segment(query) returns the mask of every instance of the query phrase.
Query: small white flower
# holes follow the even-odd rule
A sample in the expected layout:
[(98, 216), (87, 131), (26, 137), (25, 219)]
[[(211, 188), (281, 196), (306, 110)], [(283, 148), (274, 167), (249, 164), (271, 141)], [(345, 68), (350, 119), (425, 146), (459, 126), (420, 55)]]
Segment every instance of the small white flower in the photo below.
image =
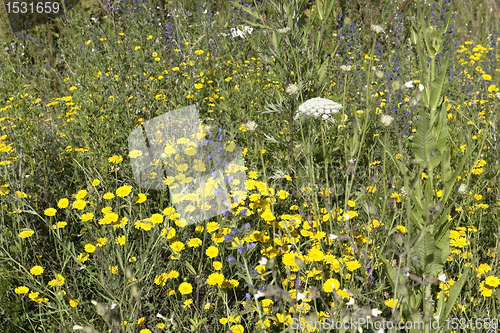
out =
[(258, 262), (259, 264), (264, 266), (267, 265), (268, 259), (266, 257), (262, 257), (260, 261)]
[[(253, 28), (248, 26), (242, 26), (243, 31), (242, 29), (241, 31), (238, 27), (230, 29), (230, 33), (233, 38), (236, 37), (238, 37), (245, 38), (247, 34), (251, 34), (253, 30)], [(230, 34), (222, 33), (221, 34), (221, 35), (226, 36), (227, 36)]]
[(78, 325), (74, 325), (73, 328), (73, 330), (82, 330), (83, 328), (83, 327)]
[(390, 126), (394, 119), (394, 118), (388, 115), (382, 115), (381, 120), (382, 123), (386, 126)]
[(446, 278), (447, 280), (446, 274), (441, 274), (438, 278), (441, 282), (446, 283)]
[(466, 185), (463, 183), (461, 183), (459, 188), (458, 191), (461, 194), (465, 194), (466, 192)]
[(411, 88), (415, 87), (413, 85), (413, 81), (409, 81), (404, 84), (406, 88)]
[(375, 308), (371, 310), (371, 312), (372, 316), (376, 317), (380, 315), (383, 312), (381, 311), (377, 308)]
[(246, 130), (250, 131), (254, 131), (257, 127), (258, 125), (254, 122), (256, 121), (250, 121), (248, 122), (244, 125)]
[(299, 89), (297, 85), (295, 84), (290, 84), (286, 89), (286, 93), (290, 95), (294, 95), (298, 93), (299, 91)]
[(348, 65), (342, 65), (341, 64), (340, 69), (345, 72), (349, 72), (352, 68), (352, 66)]
[(345, 304), (347, 305), (354, 305), (355, 303), (354, 298), (350, 297), (349, 301), (347, 301), (349, 302)]
[(419, 83), (419, 87), (418, 85), (419, 91), (423, 91), (424, 90), (424, 86), (423, 85)]
[(500, 92), (497, 92), (496, 95), (497, 98), (500, 99)]
[(329, 239), (334, 240), (338, 238), (339, 237), (333, 234), (330, 234), (329, 237)]
[(277, 32), (281, 34), (285, 34), (291, 30), (291, 28), (289, 27), (284, 27), (286, 28), (278, 29)]
[(384, 28), (378, 25), (373, 25), (372, 23), (371, 28), (371, 30), (378, 34), (382, 33), (384, 32)]
[(300, 293), (297, 293), (297, 301), (299, 301), (303, 299), (306, 299), (306, 295), (302, 293), (298, 292)]
[(115, 309), (117, 305), (116, 303), (112, 302), (111, 306), (111, 310)]
[(255, 299), (258, 300), (260, 298), (265, 296), (265, 294), (259, 290), (257, 293), (256, 295), (255, 293)]

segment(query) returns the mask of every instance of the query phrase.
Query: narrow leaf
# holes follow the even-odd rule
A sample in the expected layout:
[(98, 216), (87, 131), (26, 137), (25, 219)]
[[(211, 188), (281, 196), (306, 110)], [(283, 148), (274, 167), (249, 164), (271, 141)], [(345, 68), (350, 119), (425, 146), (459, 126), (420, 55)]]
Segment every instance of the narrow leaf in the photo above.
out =
[(448, 65), (449, 57), (446, 57), (446, 58), (441, 66), (440, 70), (437, 76), (433, 81), (431, 84), (431, 91), (430, 95), (429, 106), (431, 110), (435, 110), (439, 105), (440, 99), (441, 99), (442, 91), (445, 80)]
[(470, 270), (470, 268), (467, 268), (462, 275), (459, 280), (452, 285), (449, 291), (449, 296), (444, 308), (444, 310), (441, 314), (440, 317), (441, 329), (445, 323), (445, 320), (448, 319), (451, 312), (464, 284), (467, 280)]

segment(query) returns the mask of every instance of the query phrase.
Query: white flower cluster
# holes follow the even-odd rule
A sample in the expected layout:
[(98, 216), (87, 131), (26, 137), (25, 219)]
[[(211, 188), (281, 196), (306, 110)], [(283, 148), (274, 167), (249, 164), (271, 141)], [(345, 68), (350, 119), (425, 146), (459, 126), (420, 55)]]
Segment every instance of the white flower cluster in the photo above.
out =
[(307, 117), (311, 116), (317, 118), (321, 117), (324, 121), (328, 119), (332, 113), (337, 113), (342, 107), (342, 105), (332, 101), (328, 99), (318, 97), (314, 98), (308, 100), (299, 106), (298, 112), (294, 119), (298, 119), (301, 114)]
[(294, 95), (298, 93), (299, 91), (299, 89), (297, 85), (295, 84), (290, 84), (286, 89), (286, 93), (288, 93), (290, 95)]
[(500, 92), (497, 92), (496, 95), (497, 98), (500, 99)]
[(390, 126), (391, 124), (394, 120), (395, 119), (391, 116), (387, 115), (382, 115), (381, 118), (381, 122), (386, 126)]
[(242, 26), (243, 31), (238, 28), (232, 28), (230, 29), (230, 33), (221, 33), (221, 35), (226, 36), (231, 35), (234, 39), (234, 37), (238, 37), (245, 38), (246, 36), (251, 34), (253, 30), (253, 28), (248, 26)]
[(345, 72), (349, 72), (352, 68), (352, 66), (348, 65), (342, 65), (341, 64), (340, 69)]
[(401, 193), (404, 198), (408, 198), (408, 195), (406, 191), (405, 190), (404, 185), (401, 189)]
[(378, 34), (382, 33), (384, 32), (384, 28), (378, 25), (373, 25), (372, 23), (371, 28), (371, 30)]
[(461, 183), (458, 189), (458, 192), (461, 194), (465, 194), (467, 190), (467, 188), (465, 184), (463, 183)]
[(291, 28), (289, 27), (284, 27), (286, 28), (278, 29), (277, 32), (281, 34), (285, 34), (291, 30)]
[(244, 125), (244, 126), (246, 130), (250, 131), (254, 131), (257, 127), (258, 126), (255, 121), (250, 121), (248, 122)]

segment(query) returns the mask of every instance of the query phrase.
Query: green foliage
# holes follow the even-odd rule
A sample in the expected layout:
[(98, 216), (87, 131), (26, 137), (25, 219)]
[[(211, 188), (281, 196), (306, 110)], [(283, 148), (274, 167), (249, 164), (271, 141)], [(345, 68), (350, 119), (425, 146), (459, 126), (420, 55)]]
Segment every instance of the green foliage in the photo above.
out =
[[(436, 314), (442, 323), (450, 317), (497, 317), (498, 299), (496, 280), (499, 251), (498, 208), (496, 122), (498, 71), (489, 60), (499, 63), (498, 42), (490, 35), (456, 49), (448, 31), (452, 25), (463, 30), (468, 18), (448, 12), (434, 22), (428, 6), (401, 8), (412, 22), (393, 18), (393, 3), (304, 0), (289, 2), (181, 2), (121, 3), (122, 9), (112, 10), (108, 3), (84, 2), (65, 17), (32, 30), (31, 38), (10, 46), (0, 68), (0, 332), (70, 332), (76, 324), (84, 332), (157, 332), (166, 331), (207, 332), (238, 331), (239, 325), (247, 332), (291, 332), (291, 320), (368, 318), (375, 320), (428, 320)], [(166, 112), (196, 103), (209, 138), (220, 143), (231, 141), (243, 149), (250, 195), (241, 205), (232, 207), (232, 214), (185, 227), (180, 219), (164, 212), (172, 203), (169, 190), (142, 189), (135, 184), (127, 143), (129, 133), (144, 122)], [(325, 119), (301, 114), (299, 107), (316, 96), (342, 104)], [(243, 26), (254, 27), (244, 38), (230, 36), (231, 28), (245, 30)], [(83, 209), (72, 207), (78, 196), (87, 203)], [(132, 187), (126, 196), (117, 195), (124, 184)], [(180, 283), (189, 283), (193, 290), (181, 292)], [(216, 257), (206, 254), (209, 246), (217, 247)], [(34, 266), (44, 267), (41, 275), (30, 273)], [(225, 129), (221, 142), (216, 139), (220, 126)], [(186, 181), (179, 173), (173, 182)], [(456, 11), (469, 12), (460, 4)], [(491, 13), (489, 27), (496, 24)]]

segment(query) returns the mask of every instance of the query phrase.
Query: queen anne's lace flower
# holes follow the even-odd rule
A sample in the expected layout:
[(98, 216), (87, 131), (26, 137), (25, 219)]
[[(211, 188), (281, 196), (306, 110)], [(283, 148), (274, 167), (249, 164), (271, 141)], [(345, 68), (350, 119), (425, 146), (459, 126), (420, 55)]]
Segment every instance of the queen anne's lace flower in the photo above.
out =
[(348, 65), (341, 65), (340, 68), (342, 71), (349, 72), (352, 68), (352, 66)]
[(384, 28), (378, 25), (373, 25), (372, 23), (371, 28), (371, 30), (378, 34), (382, 33), (383, 31), (384, 33)]
[(254, 121), (250, 121), (248, 122), (244, 125), (246, 130), (250, 131), (254, 131), (257, 127), (258, 126)]
[(312, 117), (317, 118), (321, 117), (324, 121), (328, 119), (332, 113), (337, 113), (343, 106), (328, 99), (317, 97), (318, 98), (313, 98), (306, 101), (306, 102), (299, 106), (298, 112), (295, 117), (295, 119), (302, 115), (308, 117)]
[(288, 93), (290, 95), (294, 95), (299, 92), (299, 89), (297, 85), (295, 84), (290, 84), (286, 89), (286, 93)]
[(382, 123), (386, 126), (390, 126), (394, 119), (394, 118), (388, 115), (382, 115), (381, 120)]

